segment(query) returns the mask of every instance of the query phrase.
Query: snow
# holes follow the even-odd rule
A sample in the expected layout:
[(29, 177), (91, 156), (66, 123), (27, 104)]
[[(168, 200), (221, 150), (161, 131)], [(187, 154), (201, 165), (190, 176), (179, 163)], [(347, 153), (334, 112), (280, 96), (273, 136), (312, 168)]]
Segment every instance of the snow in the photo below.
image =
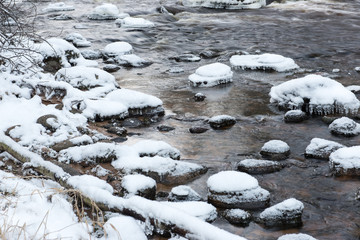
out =
[(91, 46), (91, 42), (87, 41), (81, 34), (77, 33), (69, 33), (65, 38), (65, 40), (71, 42), (77, 47), (89, 47)]
[(360, 90), (360, 86), (358, 85), (352, 85), (345, 87), (349, 90), (354, 93), (358, 93)]
[(332, 133), (344, 135), (348, 136), (352, 136), (360, 134), (360, 124), (357, 123), (351, 119), (347, 117), (342, 117), (340, 118), (335, 120), (329, 125), (329, 129)]
[(250, 69), (261, 69), (265, 70), (268, 69), (272, 69), (278, 72), (282, 72), (289, 71), (300, 67), (295, 63), (293, 59), (284, 57), (280, 55), (274, 54), (265, 53), (260, 55), (234, 55), (230, 58), (230, 62), (231, 66), (235, 68)]
[(345, 147), (345, 146), (336, 142), (323, 139), (319, 138), (313, 138), (308, 146), (307, 146), (305, 151), (306, 155), (308, 155), (312, 157), (322, 158), (326, 157), (332, 153), (332, 152), (337, 150), (337, 149)]
[(100, 99), (96, 100), (86, 99), (84, 102), (86, 107), (85, 108), (81, 114), (87, 118), (94, 120), (98, 117), (103, 118), (107, 118), (114, 117), (122, 119), (128, 116), (128, 107), (122, 103), (121, 102), (117, 102), (106, 99)]
[(248, 212), (241, 209), (228, 209), (230, 210), (226, 210), (226, 216), (231, 218), (235, 218), (239, 219), (239, 218), (243, 219), (247, 219), (250, 218), (250, 214)]
[(98, 165), (90, 170), (92, 171), (90, 172), (95, 173), (96, 176), (98, 177), (102, 177), (107, 176), (110, 172), (110, 171), (104, 168), (99, 165)]
[(174, 201), (178, 201), (179, 199), (177, 198), (185, 198), (186, 200), (193, 201), (199, 201), (201, 200), (201, 196), (190, 187), (185, 185), (179, 185), (181, 186), (177, 186), (171, 189), (171, 191), (169, 195), (169, 200)]
[(122, 178), (122, 182), (121, 184), (122, 188), (126, 190), (126, 192), (127, 192), (125, 197), (130, 197), (134, 195), (136, 195), (143, 190), (152, 188), (156, 188), (156, 181), (153, 179), (143, 175), (137, 174), (135, 175), (127, 175)]
[(262, 212), (260, 213), (259, 217), (263, 219), (268, 219), (268, 220), (272, 219), (276, 219), (280, 217), (285, 213), (287, 213), (287, 215), (291, 212), (292, 214), (301, 213), (303, 212), (304, 207), (303, 203), (298, 200), (294, 198), (290, 198), (273, 206), (266, 209)]
[(330, 162), (329, 161), (330, 167), (334, 167), (336, 171), (343, 170), (346, 172), (347, 170), (355, 168), (355, 169), (359, 169), (360, 167), (360, 146), (354, 146), (352, 147), (347, 147), (341, 148), (332, 153), (331, 152), (330, 158), (329, 156)]
[(126, 18), (116, 20), (115, 23), (125, 28), (144, 28), (153, 27), (155, 26), (153, 22), (150, 21), (143, 18), (133, 17), (124, 17)]
[(180, 151), (167, 143), (163, 141), (147, 140), (142, 140), (132, 145), (132, 147), (139, 155), (140, 156), (152, 156), (157, 155), (163, 157), (168, 157), (174, 159), (180, 159)]
[(221, 84), (232, 82), (233, 72), (232, 72), (230, 67), (224, 64), (220, 63), (212, 63), (198, 68), (195, 72), (195, 73), (190, 75), (189, 78), (190, 83), (195, 87), (212, 87)]
[(184, 0), (182, 5), (193, 7), (203, 7), (210, 8), (231, 9), (256, 9), (261, 8), (261, 7), (266, 5), (266, 1), (264, 0), (249, 0), (239, 1), (241, 2), (234, 0)]
[(115, 80), (115, 77), (109, 73), (100, 69), (96, 68), (80, 66), (74, 66), (76, 67), (64, 68), (60, 69), (55, 75), (55, 81), (63, 81), (68, 83), (77, 88), (92, 88), (100, 86), (109, 86), (114, 89), (118, 87), (118, 85)]
[(45, 9), (44, 7), (43, 12), (50, 12), (67, 11), (72, 11), (76, 9), (73, 6), (67, 5), (63, 2), (57, 2), (59, 3), (55, 3), (49, 4)]
[(358, 72), (360, 72), (360, 67), (355, 67), (354, 70)]
[(81, 189), (81, 191), (87, 192), (92, 190), (96, 191), (97, 190), (103, 190), (108, 192), (112, 194), (114, 191), (111, 185), (107, 183), (105, 181), (91, 175), (81, 175), (79, 176), (71, 176), (67, 181), (67, 183), (76, 189)]
[(216, 115), (218, 116), (214, 116), (209, 119), (209, 122), (216, 123), (221, 123), (225, 121), (236, 121), (236, 118), (228, 115)]
[(194, 201), (188, 201), (184, 202), (160, 202), (166, 205), (177, 209), (186, 213), (190, 215), (198, 218), (204, 221), (210, 222), (214, 221), (217, 217), (217, 211), (215, 207), (210, 204), (204, 202)]
[(119, 41), (121, 42), (116, 42), (106, 45), (102, 53), (109, 57), (116, 57), (121, 55), (130, 54), (133, 52), (133, 48), (129, 43)]
[(278, 162), (274, 161), (265, 160), (253, 159), (243, 159), (245, 160), (241, 160), (238, 164), (239, 165), (247, 167), (268, 167), (280, 165)]
[(358, 109), (360, 105), (359, 101), (353, 93), (344, 87), (341, 83), (326, 77), (312, 74), (301, 78), (290, 80), (279, 85), (271, 88), (270, 95), (271, 99), (270, 100), (271, 103), (277, 103), (278, 105), (287, 109), (301, 109), (305, 103), (304, 104), (304, 99), (308, 99), (309, 101), (306, 111), (313, 114), (329, 114), (337, 112), (342, 113), (355, 113)]
[(108, 3), (105, 3), (101, 5), (96, 7), (88, 17), (89, 19), (96, 20), (113, 20), (118, 18), (120, 13), (119, 10), (116, 5)]
[(104, 240), (109, 239), (121, 239), (125, 240), (129, 239), (134, 240), (147, 240), (147, 238), (141, 227), (136, 220), (130, 217), (121, 215), (120, 216), (112, 217), (104, 224), (104, 228), (106, 235), (105, 237), (104, 235)]
[(115, 60), (118, 64), (127, 66), (138, 67), (142, 67), (147, 65), (151, 65), (149, 64), (152, 63), (134, 54), (124, 54), (126, 55), (121, 55), (116, 57)]
[(284, 153), (290, 150), (290, 148), (287, 143), (283, 142), (285, 141), (277, 140), (271, 140), (267, 142), (266, 142), (261, 149), (261, 151), (275, 153)]
[(297, 234), (287, 234), (283, 235), (276, 240), (318, 240), (316, 239), (311, 236), (306, 234), (299, 233)]
[(257, 179), (246, 173), (234, 171), (223, 171), (209, 177), (207, 181), (207, 185), (210, 191), (215, 192), (221, 193), (224, 192), (236, 192), (254, 189), (258, 188), (259, 186)]

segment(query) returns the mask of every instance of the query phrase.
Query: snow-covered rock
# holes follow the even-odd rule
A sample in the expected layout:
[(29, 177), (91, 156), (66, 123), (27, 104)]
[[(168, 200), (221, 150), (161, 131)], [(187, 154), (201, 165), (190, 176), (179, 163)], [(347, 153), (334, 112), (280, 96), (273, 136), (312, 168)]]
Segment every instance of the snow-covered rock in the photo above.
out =
[(231, 0), (183, 0), (183, 5), (191, 7), (203, 7), (210, 8), (231, 9), (256, 9), (261, 8), (261, 7), (266, 5), (266, 1), (264, 0), (245, 0), (241, 1)]
[(116, 5), (108, 3), (105, 3), (101, 5), (94, 8), (92, 12), (92, 13), (88, 15), (88, 18), (92, 20), (114, 20), (118, 18), (119, 18), (120, 13), (119, 10)]
[(127, 54), (132, 54), (133, 52), (133, 48), (129, 43), (120, 41), (121, 42), (114, 42), (107, 45), (105, 47), (103, 51), (103, 54), (105, 57), (112, 58)]
[(303, 121), (307, 119), (307, 117), (305, 113), (303, 111), (299, 110), (290, 110), (286, 112), (284, 116), (284, 121), (288, 123), (298, 123)]
[(263, 156), (261, 157), (267, 158), (273, 160), (283, 160), (287, 158), (290, 154), (290, 149), (289, 145), (285, 142), (280, 140), (271, 140), (267, 142), (266, 142), (261, 149), (260, 154)]
[(268, 227), (294, 227), (302, 225), (302, 215), (304, 207), (303, 203), (298, 200), (294, 198), (290, 198), (273, 206), (266, 209), (260, 213), (259, 217), (259, 221)]
[(355, 136), (360, 134), (360, 124), (357, 123), (351, 119), (347, 117), (343, 117), (333, 121), (329, 126), (329, 129), (331, 133), (338, 135), (342, 135), (352, 137), (350, 136)]
[(224, 171), (213, 175), (209, 177), (207, 181), (208, 191), (208, 202), (218, 207), (227, 208), (232, 208), (253, 209), (266, 207), (269, 203), (270, 193), (266, 190), (261, 188), (258, 183), (258, 180), (246, 173), (233, 171)]
[(64, 68), (60, 69), (55, 75), (55, 81), (63, 81), (68, 83), (75, 87), (83, 90), (102, 86), (102, 87), (106, 86), (110, 86), (110, 89), (115, 89), (119, 87), (116, 81), (114, 76), (107, 72), (97, 68), (86, 67), (80, 66), (74, 66), (76, 67)]
[(233, 55), (230, 59), (230, 63), (233, 68), (251, 69), (274, 70), (278, 72), (282, 72), (289, 71), (300, 67), (295, 63), (293, 59), (284, 57), (280, 55), (274, 54), (265, 53), (260, 55)]
[(154, 27), (155, 25), (154, 23), (150, 21), (143, 18), (135, 17), (124, 17), (126, 18), (116, 20), (115, 23), (121, 27), (128, 28), (145, 28)]
[(226, 209), (223, 213), (223, 217), (229, 222), (232, 224), (239, 225), (244, 227), (249, 225), (249, 221), (250, 222), (252, 217), (250, 213), (241, 209)]
[(204, 101), (206, 97), (203, 93), (196, 93), (194, 96), (195, 101), (198, 102)]
[(115, 57), (114, 61), (115, 60), (117, 64), (127, 67), (144, 67), (148, 66), (152, 64), (153, 63), (140, 57), (134, 54), (124, 54), (126, 55), (122, 55)]
[(341, 148), (330, 154), (329, 160), (330, 169), (337, 175), (339, 175), (360, 176), (360, 146), (352, 146), (354, 147), (349, 147)]
[(43, 12), (50, 12), (67, 11), (72, 11), (76, 9), (72, 6), (71, 5), (67, 5), (63, 2), (59, 2), (57, 3), (53, 3), (49, 4), (46, 8), (43, 9)]
[(308, 146), (306, 147), (305, 154), (306, 157), (322, 159), (329, 159), (330, 154), (335, 151), (341, 148), (345, 147), (345, 146), (336, 142), (323, 139), (319, 138), (313, 138)]
[(276, 161), (263, 160), (253, 159), (247, 159), (240, 161), (237, 165), (237, 169), (240, 171), (245, 172), (251, 174), (259, 174), (270, 173), (275, 172), (281, 170), (284, 166), (280, 163)]
[(91, 172), (95, 174), (98, 177), (102, 177), (106, 176), (111, 173), (110, 171), (104, 168), (99, 165), (97, 165), (97, 166), (91, 169)]
[(98, 121), (102, 121), (108, 119), (124, 119), (124, 118), (129, 116), (128, 107), (122, 103), (121, 102), (113, 101), (106, 99), (98, 99), (94, 100), (90, 99), (85, 99), (83, 102), (84, 108), (82, 111), (82, 115), (87, 118), (91, 120)]
[(180, 210), (193, 216), (208, 222), (210, 222), (214, 221), (217, 217), (217, 212), (215, 207), (205, 202), (191, 201), (186, 201), (184, 202), (160, 202), (163, 204)]
[(140, 224), (134, 219), (128, 216), (124, 216), (120, 215), (122, 216), (111, 217), (104, 225), (104, 231), (106, 235), (105, 239), (123, 239), (142, 240), (146, 240), (148, 239), (145, 234)]
[(91, 50), (87, 49), (89, 50), (82, 50), (81, 53), (82, 55), (85, 59), (94, 60), (102, 58), (102, 53), (98, 50)]
[(270, 93), (270, 102), (275, 103), (280, 107), (291, 110), (296, 109), (300, 109), (311, 114), (325, 115), (338, 112), (339, 113), (353, 113), (357, 112), (360, 105), (359, 101), (354, 94), (340, 83), (329, 78), (316, 75), (307, 75), (305, 77), (291, 80), (283, 83), (277, 86), (272, 87)]
[(220, 84), (224, 84), (232, 81), (233, 72), (232, 72), (230, 67), (224, 64), (220, 63), (214, 63), (206, 65), (205, 65), (197, 69), (194, 74), (189, 75), (189, 80), (192, 86), (197, 87), (212, 87)]
[(297, 234), (286, 234), (281, 236), (276, 240), (318, 240), (316, 239), (315, 238), (311, 236), (306, 234), (299, 233)]
[(90, 42), (80, 34), (78, 33), (69, 33), (65, 38), (65, 40), (73, 43), (75, 47), (89, 47), (91, 46), (91, 42)]
[(209, 119), (209, 123), (211, 127), (215, 129), (219, 129), (228, 128), (232, 126), (236, 123), (236, 119), (234, 117), (227, 115), (218, 115)]
[(136, 195), (150, 199), (155, 199), (156, 189), (156, 181), (153, 179), (149, 177), (143, 175), (137, 174), (133, 175), (127, 175), (122, 178), (122, 184), (121, 182), (122, 191), (123, 195), (124, 193), (124, 197), (130, 197)]
[(132, 145), (132, 148), (138, 153), (140, 157), (148, 156), (152, 157), (157, 155), (162, 157), (171, 158), (175, 160), (179, 160), (180, 158), (180, 151), (167, 143), (163, 141), (147, 140), (142, 140)]
[(201, 196), (190, 187), (185, 185), (181, 185), (173, 188), (172, 188), (168, 198), (169, 201), (179, 202), (180, 201), (200, 201), (202, 200)]
[(197, 62), (201, 60), (201, 58), (193, 54), (189, 53), (184, 53), (186, 54), (181, 54), (181, 55), (169, 58), (169, 59), (173, 59), (177, 62)]

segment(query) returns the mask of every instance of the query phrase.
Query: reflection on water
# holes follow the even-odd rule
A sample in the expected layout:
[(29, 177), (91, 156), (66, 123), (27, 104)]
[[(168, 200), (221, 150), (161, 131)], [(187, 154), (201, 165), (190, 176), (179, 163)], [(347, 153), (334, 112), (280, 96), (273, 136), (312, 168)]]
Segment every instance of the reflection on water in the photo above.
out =
[[(139, 69), (122, 69), (114, 74), (121, 87), (137, 90), (154, 95), (162, 99), (168, 115), (159, 123), (175, 127), (175, 131), (167, 132), (156, 131), (156, 124), (147, 128), (130, 130), (143, 135), (130, 137), (127, 143), (132, 143), (144, 138), (166, 141), (181, 150), (183, 159), (209, 166), (208, 173), (188, 184), (205, 197), (206, 195), (206, 180), (210, 175), (222, 170), (234, 169), (238, 161), (249, 157), (256, 158), (261, 147), (267, 140), (280, 139), (288, 143), (291, 148), (291, 159), (284, 162), (289, 166), (277, 173), (256, 176), (261, 186), (270, 191), (272, 204), (294, 196), (305, 204), (302, 228), (285, 230), (266, 229), (252, 222), (249, 227), (242, 228), (231, 225), (221, 218), (215, 221), (215, 225), (250, 239), (275, 239), (282, 234), (300, 232), (309, 234), (319, 239), (360, 239), (359, 201), (354, 201), (354, 195), (359, 185), (359, 178), (342, 179), (331, 177), (327, 161), (322, 161), (304, 158), (304, 150), (312, 138), (317, 137), (337, 141), (348, 146), (360, 144), (360, 137), (346, 138), (332, 136), (320, 117), (314, 117), (300, 124), (285, 124), (282, 119), (283, 113), (270, 106), (268, 94), (272, 86), (293, 78), (302, 76), (302, 73), (284, 74), (254, 71), (234, 71), (233, 83), (223, 86), (206, 89), (193, 88), (188, 85), (187, 78), (197, 67), (217, 61), (227, 64), (230, 56), (238, 51), (276, 53), (292, 58), (308, 72), (319, 72), (328, 73), (345, 85), (358, 84), (360, 74), (354, 71), (355, 66), (360, 66), (359, 32), (360, 28), (360, 1), (287, 1), (287, 4), (278, 4), (258, 10), (234, 11), (203, 9), (188, 9), (176, 5), (174, 0), (164, 1), (136, 0), (108, 1), (116, 4), (120, 10), (153, 21), (156, 25), (155, 29), (133, 30), (118, 28), (113, 21), (90, 21), (85, 16), (97, 5), (103, 1), (81, 0), (83, 1), (64, 1), (75, 6), (76, 12), (66, 12), (75, 19), (71, 21), (49, 21), (46, 13), (38, 16), (40, 33), (46, 36), (63, 37), (72, 32), (78, 32), (92, 42), (92, 49), (102, 49), (107, 44), (114, 41), (127, 41), (133, 45), (135, 54), (154, 62), (151, 66)], [(238, 118), (237, 124), (230, 129), (222, 131), (210, 130), (202, 134), (190, 134), (188, 128), (205, 124), (201, 116), (209, 117), (221, 114), (227, 114)], [(168, 58), (185, 53), (198, 54), (206, 49), (214, 49), (221, 55), (213, 59), (203, 59), (198, 63), (176, 62)], [(159, 13), (156, 8), (162, 5), (178, 8), (180, 13), (173, 15)], [(194, 102), (193, 97), (196, 92), (203, 92), (207, 97), (204, 102)], [(185, 70), (179, 73), (168, 73), (174, 66)], [(181, 121), (177, 119), (191, 116), (197, 121)], [(334, 67), (341, 70), (336, 76), (331, 74)], [(170, 190), (172, 186), (159, 186), (160, 190)], [(49, 3), (37, 3), (40, 9)], [(87, 29), (74, 29), (81, 24)]]

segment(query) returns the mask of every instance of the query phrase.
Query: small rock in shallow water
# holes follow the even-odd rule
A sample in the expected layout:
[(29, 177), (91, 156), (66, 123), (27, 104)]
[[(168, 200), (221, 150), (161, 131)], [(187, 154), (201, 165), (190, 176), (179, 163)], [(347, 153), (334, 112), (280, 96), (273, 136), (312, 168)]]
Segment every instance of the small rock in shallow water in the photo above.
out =
[(175, 57), (171, 57), (168, 59), (173, 59), (177, 62), (197, 62), (201, 60), (201, 58), (193, 54), (187, 53), (188, 54), (183, 54)]
[(330, 168), (335, 175), (340, 176), (360, 176), (360, 146), (354, 146), (352, 147), (347, 147), (341, 148), (330, 154), (329, 160), (329, 164)]
[(195, 101), (198, 102), (204, 101), (206, 97), (203, 93), (196, 93), (194, 97)]
[(246, 159), (241, 161), (237, 164), (237, 169), (240, 171), (245, 172), (251, 174), (259, 174), (270, 173), (275, 172), (280, 170), (284, 167), (281, 163), (274, 161), (264, 160), (250, 159)]
[(136, 118), (128, 118), (124, 120), (122, 124), (125, 127), (135, 128), (143, 126), (143, 122)]
[(303, 111), (299, 110), (289, 110), (291, 111), (287, 111), (284, 116), (284, 121), (287, 123), (298, 123), (303, 121), (308, 118), (307, 117), (305, 113)]
[(273, 160), (283, 160), (287, 159), (290, 154), (290, 148), (287, 143), (284, 142), (280, 140), (272, 140), (267, 142), (266, 142), (261, 149), (260, 154), (261, 154), (263, 158), (267, 158)]
[(230, 67), (224, 64), (220, 63), (212, 63), (198, 68), (195, 73), (189, 76), (189, 80), (192, 86), (197, 87), (212, 87), (221, 84), (225, 84), (231, 82), (232, 82), (233, 72), (232, 72)]
[(311, 236), (306, 234), (299, 233), (297, 234), (286, 234), (278, 238), (277, 240), (318, 240), (316, 239)]
[(98, 50), (85, 50), (81, 51), (82, 56), (86, 59), (94, 60), (102, 58), (102, 53)]
[(110, 73), (118, 71), (120, 68), (118, 65), (112, 64), (108, 64), (104, 66), (103, 69), (105, 71)]
[(223, 216), (226, 220), (232, 224), (243, 226), (243, 227), (248, 226), (252, 218), (250, 213), (241, 209), (228, 209), (224, 211)]
[(220, 56), (220, 52), (219, 51), (211, 50), (205, 50), (201, 52), (200, 53), (200, 57), (204, 59), (210, 59), (215, 58), (219, 56)]
[(53, 14), (55, 15), (50, 15), (49, 18), (51, 20), (61, 20), (59, 21), (71, 20), (74, 18), (66, 14)]
[(115, 135), (122, 136), (126, 136), (127, 132), (127, 129), (123, 127), (111, 126), (113, 127), (109, 127), (107, 130), (108, 133), (117, 134)]
[(260, 213), (259, 218), (259, 222), (263, 224), (267, 227), (282, 227), (286, 228), (297, 227), (302, 225), (302, 215), (304, 207), (303, 203), (294, 198), (291, 198), (284, 201), (266, 209)]
[(189, 129), (190, 133), (197, 134), (203, 133), (209, 130), (209, 128), (204, 127), (202, 127), (198, 126), (200, 127), (194, 126), (196, 127), (192, 127)]
[(185, 185), (179, 185), (181, 186), (173, 187), (168, 197), (169, 201), (177, 201), (175, 202), (182, 201), (200, 201), (202, 200), (201, 196), (190, 187)]
[(339, 118), (338, 117), (330, 116), (323, 116), (321, 119), (323, 122), (329, 125), (330, 124), (335, 120)]
[(227, 115), (217, 115), (219, 116), (215, 116), (209, 119), (209, 123), (212, 128), (217, 129), (223, 129), (228, 128), (232, 126), (236, 123), (236, 119), (234, 117)]
[(335, 151), (341, 148), (345, 147), (345, 146), (336, 142), (318, 138), (313, 138), (310, 143), (306, 148), (305, 153), (305, 157), (323, 159), (329, 159), (330, 154)]
[(360, 67), (355, 67), (354, 70), (358, 72), (360, 72)]
[(175, 128), (170, 126), (162, 125), (158, 126), (157, 125), (157, 129), (160, 131), (168, 132), (174, 130), (175, 130)]
[(348, 136), (348, 137), (355, 136), (360, 134), (360, 124), (357, 123), (351, 119), (346, 117), (342, 117), (333, 121), (329, 126), (330, 132), (337, 135), (341, 135)]
[(137, 17), (130, 17), (130, 16), (120, 19), (115, 20), (115, 24), (119, 26), (119, 27), (128, 28), (150, 28), (155, 26), (155, 24), (154, 23), (143, 18)]

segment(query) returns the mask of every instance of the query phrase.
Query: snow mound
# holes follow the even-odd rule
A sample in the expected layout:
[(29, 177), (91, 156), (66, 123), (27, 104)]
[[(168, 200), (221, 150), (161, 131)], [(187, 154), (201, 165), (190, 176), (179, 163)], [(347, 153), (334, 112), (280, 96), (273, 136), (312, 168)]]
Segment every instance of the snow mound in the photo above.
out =
[(156, 155), (159, 156), (164, 157), (168, 157), (174, 159), (180, 159), (180, 151), (167, 143), (163, 141), (147, 140), (142, 140), (132, 145), (132, 148), (138, 153), (140, 157), (149, 156), (151, 157)]
[(270, 102), (275, 103), (286, 109), (301, 109), (304, 111), (312, 114), (325, 115), (333, 113), (353, 113), (357, 112), (360, 105), (359, 101), (353, 93), (347, 89), (340, 83), (329, 78), (316, 75), (307, 75), (306, 77), (291, 80), (283, 83), (277, 86), (272, 87), (270, 93)]
[(106, 99), (96, 99), (98, 100), (85, 99), (84, 102), (85, 108), (82, 113), (82, 115), (89, 119), (97, 121), (101, 121), (105, 119), (115, 118), (122, 119), (128, 116), (129, 115), (128, 111), (128, 107), (120, 102), (113, 101)]
[(150, 189), (156, 189), (156, 181), (153, 179), (143, 175), (138, 174), (134, 175), (128, 175), (123, 177), (121, 185), (124, 190), (126, 191), (125, 197), (130, 197), (135, 195), (139, 195), (143, 190)]
[(293, 59), (284, 57), (280, 55), (274, 54), (265, 53), (260, 55), (233, 55), (230, 59), (231, 66), (234, 68), (251, 69), (261, 69), (266, 70), (270, 69), (278, 72), (282, 72), (289, 71), (300, 67), (295, 63)]
[(286, 142), (279, 140), (271, 140), (267, 142), (266, 142), (261, 149), (263, 151), (277, 153), (282, 153), (286, 152), (290, 150), (290, 148)]
[(341, 148), (345, 147), (345, 146), (336, 142), (323, 139), (319, 138), (313, 138), (310, 143), (306, 148), (305, 153), (306, 157), (310, 157), (324, 159), (328, 159), (331, 153)]
[(334, 134), (349, 136), (354, 136), (360, 134), (360, 124), (357, 123), (351, 119), (346, 117), (342, 117), (333, 121), (329, 126), (329, 130)]
[(152, 62), (146, 60), (134, 54), (124, 54), (126, 55), (121, 55), (116, 57), (115, 60), (119, 65), (122, 65), (128, 67), (144, 67), (152, 64)]
[(207, 181), (207, 185), (210, 191), (222, 193), (220, 192), (236, 192), (248, 190), (257, 188), (259, 185), (257, 179), (248, 174), (240, 172), (232, 171), (224, 171), (213, 175), (209, 177)]
[(88, 17), (89, 19), (94, 20), (114, 20), (118, 18), (120, 14), (119, 10), (116, 5), (108, 3), (105, 3), (101, 5), (96, 7)]
[(95, 192), (100, 189), (112, 194), (114, 191), (111, 185), (107, 183), (105, 181), (91, 175), (81, 175), (77, 176), (71, 176), (67, 181), (68, 184), (72, 186), (72, 187), (88, 193), (91, 192)]
[(183, 5), (191, 7), (203, 7), (210, 8), (231, 9), (256, 9), (261, 8), (261, 7), (266, 5), (266, 1), (262, 0), (245, 0), (241, 1), (233, 0), (183, 0)]
[(97, 68), (86, 67), (80, 66), (74, 66), (76, 67), (64, 68), (60, 69), (55, 75), (55, 80), (59, 81), (63, 81), (68, 83), (77, 88), (82, 89), (87, 89), (101, 86), (105, 86), (110, 85), (114, 90), (118, 85), (115, 80), (114, 76), (107, 72)]
[(336, 175), (356, 175), (356, 176), (360, 175), (360, 146), (352, 146), (354, 147), (349, 147), (341, 148), (332, 153), (331, 154), (329, 158), (329, 164), (332, 171), (334, 171)]
[(90, 42), (80, 34), (78, 33), (70, 33), (72, 34), (68, 34), (65, 38), (65, 40), (71, 42), (77, 47), (89, 47), (91, 46), (91, 42)]
[(119, 41), (121, 42), (116, 42), (106, 45), (103, 51), (103, 54), (107, 57), (116, 57), (127, 54), (131, 54), (133, 52), (133, 48), (129, 43)]
[(217, 212), (215, 207), (210, 204), (204, 202), (188, 201), (186, 202), (160, 202), (163, 204), (174, 208), (182, 211), (190, 215), (198, 218), (205, 221), (210, 222), (214, 221), (217, 217)]
[(106, 238), (104, 239), (122, 239), (127, 240), (125, 239), (138, 240), (146, 240), (148, 239), (145, 234), (142, 228), (135, 219), (132, 218), (127, 216), (121, 216), (118, 216), (110, 218), (104, 225), (104, 229), (106, 234)]
[(278, 238), (277, 240), (318, 240), (316, 239), (311, 236), (306, 234), (299, 233), (297, 234), (286, 234)]
[(171, 189), (171, 191), (169, 195), (169, 201), (201, 201), (201, 196), (190, 187), (185, 185), (179, 185), (181, 186), (177, 186)]
[(195, 72), (195, 73), (190, 75), (189, 78), (190, 83), (195, 87), (212, 87), (220, 84), (224, 84), (232, 81), (233, 72), (232, 72), (230, 67), (224, 64), (220, 63), (212, 63), (198, 68)]
[(43, 12), (50, 12), (67, 11), (72, 11), (76, 9), (73, 6), (67, 5), (63, 2), (57, 2), (59, 3), (55, 3), (49, 4), (45, 9), (44, 7)]
[(126, 17), (122, 19), (118, 19), (114, 22), (118, 25), (125, 28), (146, 28), (153, 27), (155, 26), (153, 22), (150, 21), (143, 18), (131, 17)]

